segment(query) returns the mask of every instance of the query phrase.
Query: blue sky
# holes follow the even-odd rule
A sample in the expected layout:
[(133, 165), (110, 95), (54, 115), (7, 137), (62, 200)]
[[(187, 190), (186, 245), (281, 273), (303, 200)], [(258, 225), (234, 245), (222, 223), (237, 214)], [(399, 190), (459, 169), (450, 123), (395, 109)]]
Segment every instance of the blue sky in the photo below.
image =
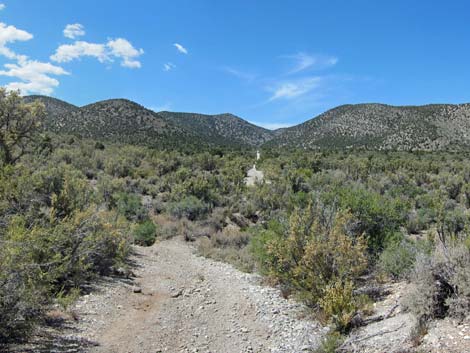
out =
[(283, 0), (174, 0), (170, 1), (80, 0), (0, 0), (0, 84), (13, 89), (20, 88), (24, 94), (37, 93), (51, 95), (78, 105), (82, 105), (109, 98), (129, 98), (151, 109), (210, 113), (231, 112), (253, 122), (270, 127), (284, 126), (304, 121), (328, 109), (341, 104), (367, 102), (378, 102), (398, 105), (470, 102), (470, 3), (466, 1), (428, 1)]

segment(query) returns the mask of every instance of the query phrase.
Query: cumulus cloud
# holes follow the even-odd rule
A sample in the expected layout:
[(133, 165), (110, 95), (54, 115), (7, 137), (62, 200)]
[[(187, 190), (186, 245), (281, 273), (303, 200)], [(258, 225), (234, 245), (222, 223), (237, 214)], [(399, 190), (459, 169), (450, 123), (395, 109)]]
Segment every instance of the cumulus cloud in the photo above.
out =
[(12, 82), (6, 85), (5, 87), (10, 90), (20, 90), (24, 94), (36, 93), (43, 94), (51, 94), (54, 88), (59, 85), (59, 81), (51, 76), (68, 75), (68, 73), (62, 68), (48, 63), (31, 60), (23, 60), (17, 64), (5, 64), (4, 66), (6, 70), (0, 70), (0, 75), (14, 78), (21, 80), (18, 82)]
[(163, 71), (167, 72), (172, 70), (176, 68), (176, 64), (175, 66), (174, 64), (170, 62), (163, 64)]
[[(14, 26), (0, 22), (0, 55), (17, 63), (6, 63), (0, 72), (0, 76), (12, 78), (13, 82), (8, 83), (4, 86), (10, 90), (20, 90), (22, 94), (38, 93), (43, 94), (51, 94), (60, 83), (56, 77), (70, 74), (61, 67), (48, 62), (42, 62), (30, 59), (25, 55), (20, 55), (9, 48), (8, 44), (20, 41), (28, 41), (32, 39), (33, 35)], [(102, 63), (111, 62), (116, 59), (120, 60), (122, 66), (130, 68), (141, 68), (141, 63), (136, 59), (145, 52), (141, 49), (134, 48), (130, 42), (123, 38), (109, 39), (107, 43), (91, 43), (84, 41), (76, 41), (71, 44), (60, 45), (50, 59), (58, 63), (63, 63), (78, 59), (85, 56), (95, 58)], [(69, 24), (64, 30), (64, 36), (74, 39), (85, 34), (83, 26), (79, 24)]]
[(174, 43), (173, 45), (175, 46), (178, 51), (179, 52), (183, 54), (188, 54), (188, 50), (182, 45), (178, 43)]
[(143, 49), (136, 49), (128, 40), (121, 38), (109, 40), (106, 44), (92, 43), (81, 41), (77, 41), (72, 44), (67, 44), (59, 46), (56, 50), (55, 54), (51, 56), (51, 60), (59, 63), (68, 62), (85, 57), (94, 57), (101, 63), (113, 61), (114, 57), (121, 60), (121, 66), (129, 68), (141, 68), (141, 63), (136, 59), (144, 53)]
[(266, 88), (273, 93), (272, 94), (268, 101), (273, 101), (281, 99), (287, 99), (287, 100), (296, 98), (308, 93), (314, 89), (319, 87), (322, 80), (322, 77), (309, 77), (301, 79), (281, 82), (280, 82)]
[(107, 44), (107, 48), (108, 47), (110, 51), (110, 55), (117, 57), (122, 59), (121, 64), (122, 66), (130, 68), (141, 68), (141, 63), (136, 59), (144, 53), (143, 49), (138, 49), (134, 48), (130, 42), (122, 38), (118, 38), (114, 40), (110, 40)]
[(77, 59), (84, 56), (93, 57), (97, 59), (101, 62), (109, 61), (108, 55), (106, 51), (105, 45), (86, 42), (84, 41), (77, 41), (72, 44), (62, 45), (57, 48), (55, 54), (50, 57), (53, 61), (60, 63), (67, 62)]
[(27, 41), (32, 39), (33, 35), (23, 30), (19, 29), (14, 26), (8, 25), (0, 22), (0, 54), (10, 59), (24, 60), (26, 56), (22, 56), (17, 54), (9, 48), (7, 46), (8, 44), (13, 43), (19, 41)]
[(339, 59), (333, 56), (319, 55), (312, 55), (301, 52), (291, 55), (284, 56), (284, 58), (291, 59), (294, 63), (293, 68), (287, 74), (293, 74), (298, 73), (304, 71), (308, 69), (314, 69), (318, 70), (327, 68), (336, 65)]
[(28, 41), (32, 39), (33, 35), (25, 31), (4, 23), (0, 23), (0, 54), (8, 59), (16, 61), (16, 63), (8, 63), (4, 65), (4, 69), (0, 71), (0, 76), (12, 78), (16, 80), (5, 85), (6, 89), (11, 90), (19, 90), (24, 94), (36, 93), (45, 94), (51, 94), (54, 88), (58, 86), (59, 82), (54, 76), (67, 75), (68, 73), (63, 68), (48, 63), (31, 60), (25, 55), (18, 54), (9, 48), (8, 44), (20, 41)]
[(68, 24), (63, 31), (63, 34), (66, 38), (75, 39), (78, 37), (86, 35), (85, 34), (84, 26), (78, 23), (74, 23), (76, 24)]

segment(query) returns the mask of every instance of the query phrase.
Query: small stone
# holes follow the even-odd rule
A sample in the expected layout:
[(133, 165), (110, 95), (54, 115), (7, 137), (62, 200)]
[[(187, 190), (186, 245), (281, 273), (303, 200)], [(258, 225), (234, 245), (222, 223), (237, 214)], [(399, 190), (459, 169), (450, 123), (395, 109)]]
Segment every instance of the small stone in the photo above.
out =
[(177, 298), (183, 294), (183, 289), (181, 289), (177, 291), (176, 290), (172, 290), (174, 291), (170, 294), (171, 298)]
[(134, 287), (133, 288), (133, 292), (136, 293), (142, 293), (142, 288), (140, 287), (136, 286)]

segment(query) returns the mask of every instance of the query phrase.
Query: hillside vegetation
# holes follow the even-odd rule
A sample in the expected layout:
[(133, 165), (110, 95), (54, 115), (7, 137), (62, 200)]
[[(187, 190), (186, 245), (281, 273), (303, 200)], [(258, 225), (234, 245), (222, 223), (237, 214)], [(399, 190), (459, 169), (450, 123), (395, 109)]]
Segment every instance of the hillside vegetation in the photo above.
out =
[(234, 147), (249, 146), (258, 146), (272, 138), (273, 132), (249, 123), (231, 114), (211, 115), (163, 112), (157, 113), (129, 100), (117, 99), (103, 101), (88, 105), (80, 108), (54, 98), (42, 96), (30, 96), (25, 98), (28, 103), (37, 100), (44, 104), (47, 114), (44, 123), (45, 129), (52, 132), (115, 142), (137, 144), (160, 148), (179, 149), (198, 147), (230, 146)]
[(470, 144), (470, 104), (456, 105), (437, 105), (397, 107), (379, 104), (358, 104), (341, 106), (328, 111), (321, 115), (304, 123), (284, 130), (268, 143), (269, 146), (312, 149), (327, 148), (345, 148), (391, 150), (424, 150), (428, 151), (466, 149)]
[(273, 138), (275, 132), (254, 125), (234, 115), (230, 114), (208, 115), (189, 113), (159, 112), (158, 114), (176, 123), (177, 125), (182, 126), (194, 132), (208, 141), (213, 141), (217, 144), (222, 145), (259, 146)]
[(418, 106), (393, 106), (378, 104), (345, 105), (330, 110), (297, 126), (273, 131), (259, 127), (231, 114), (207, 115), (193, 113), (153, 112), (131, 101), (119, 99), (99, 102), (80, 108), (56, 99), (42, 96), (30, 96), (25, 99), (31, 101), (38, 99), (45, 103), (47, 115), (45, 122), (46, 129), (58, 133), (66, 133), (89, 138), (104, 139), (111, 142), (120, 142), (138, 144), (161, 148), (192, 149), (196, 146), (210, 148), (223, 146), (240, 147), (258, 147), (287, 149), (356, 149), (379, 150), (421, 150), (426, 151), (461, 150), (470, 147), (470, 104), (454, 105), (447, 104)]
[(205, 142), (192, 132), (177, 125), (153, 112), (133, 102), (123, 99), (115, 99), (98, 102), (80, 108), (50, 97), (38, 96), (25, 97), (27, 102), (38, 100), (44, 104), (47, 114), (44, 123), (44, 128), (48, 131), (57, 133), (74, 135), (79, 137), (100, 139), (106, 141), (146, 145), (161, 148), (183, 148), (187, 146), (196, 144), (209, 146), (211, 144)]

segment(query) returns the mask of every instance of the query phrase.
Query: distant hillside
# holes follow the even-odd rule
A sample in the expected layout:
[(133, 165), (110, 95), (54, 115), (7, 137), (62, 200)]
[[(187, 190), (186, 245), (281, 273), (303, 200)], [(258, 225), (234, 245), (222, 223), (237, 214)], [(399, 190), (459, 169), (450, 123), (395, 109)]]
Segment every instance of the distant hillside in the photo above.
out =
[(261, 145), (268, 148), (297, 148), (308, 149), (331, 148), (360, 148), (386, 150), (458, 150), (470, 147), (470, 104), (454, 105), (446, 104), (419, 106), (392, 106), (380, 104), (364, 104), (339, 106), (299, 125), (274, 131), (264, 129), (231, 114), (209, 115), (191, 113), (153, 112), (136, 103), (123, 99), (106, 100), (85, 106), (80, 108), (54, 98), (41, 96), (24, 97), (27, 101), (38, 99), (44, 103), (48, 113), (44, 128), (54, 132), (78, 135), (85, 137), (134, 144), (143, 144), (156, 147), (177, 148), (188, 146), (238, 146), (253, 147)]
[(184, 127), (209, 141), (212, 141), (218, 144), (241, 145), (256, 146), (261, 145), (274, 137), (274, 133), (271, 131), (252, 124), (232, 114), (207, 115), (190, 113), (165, 112), (158, 112), (158, 114), (170, 120), (180, 126)]
[(274, 134), (269, 130), (263, 129), (231, 114), (211, 115), (163, 112), (157, 113), (129, 100), (121, 99), (106, 100), (82, 107), (78, 107), (52, 97), (40, 96), (29, 96), (24, 98), (28, 102), (38, 99), (46, 105), (47, 117), (44, 125), (47, 130), (55, 132), (83, 136), (81, 137), (100, 139), (118, 142), (172, 148), (192, 145), (205, 146), (258, 146), (272, 138)]
[(170, 148), (196, 144), (209, 145), (192, 132), (133, 102), (125, 99), (115, 99), (98, 102), (79, 108), (54, 98), (42, 96), (29, 96), (24, 99), (30, 101), (38, 99), (45, 104), (47, 113), (45, 128), (50, 131), (110, 141)]
[(470, 104), (454, 105), (443, 104), (439, 105), (413, 106), (398, 107), (380, 104), (360, 104), (356, 105), (345, 105), (332, 109), (317, 117), (299, 125), (285, 129), (273, 139), (267, 143), (267, 147), (305, 148), (309, 149), (324, 148), (356, 148), (410, 150), (435, 150), (468, 148), (470, 144)]
[(35, 95), (28, 96), (23, 97), (24, 101), (28, 103), (36, 100), (40, 100), (45, 106), (47, 112), (49, 116), (46, 123), (52, 123), (57, 120), (60, 120), (64, 116), (77, 113), (81, 109), (76, 106), (55, 98), (43, 96)]

